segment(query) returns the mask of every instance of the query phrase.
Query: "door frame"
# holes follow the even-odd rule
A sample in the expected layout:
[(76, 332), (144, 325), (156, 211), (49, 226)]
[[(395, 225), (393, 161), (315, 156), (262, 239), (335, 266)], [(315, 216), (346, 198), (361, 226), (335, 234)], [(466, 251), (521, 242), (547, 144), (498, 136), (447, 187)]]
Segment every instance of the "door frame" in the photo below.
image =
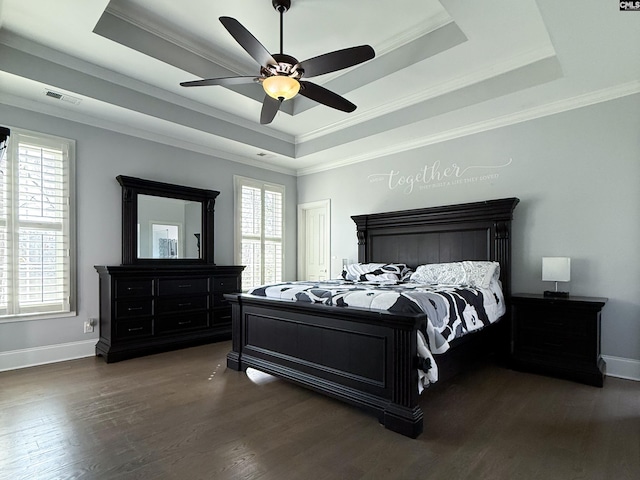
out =
[(297, 255), (297, 280), (306, 280), (306, 273), (307, 269), (306, 260), (306, 212), (309, 210), (324, 207), (326, 220), (325, 237), (325, 250), (327, 253), (328, 273), (327, 278), (332, 278), (331, 265), (331, 204), (330, 199), (326, 199), (313, 202), (298, 204), (297, 211), (297, 223), (298, 227), (297, 238), (298, 242)]

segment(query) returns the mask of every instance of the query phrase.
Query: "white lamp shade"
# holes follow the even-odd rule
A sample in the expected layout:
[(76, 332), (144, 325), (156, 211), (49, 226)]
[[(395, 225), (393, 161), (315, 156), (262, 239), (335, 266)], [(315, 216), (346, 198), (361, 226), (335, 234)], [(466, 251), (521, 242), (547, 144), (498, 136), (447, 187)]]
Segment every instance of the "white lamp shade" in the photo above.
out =
[(570, 257), (542, 257), (542, 280), (545, 281), (566, 282), (570, 281)]

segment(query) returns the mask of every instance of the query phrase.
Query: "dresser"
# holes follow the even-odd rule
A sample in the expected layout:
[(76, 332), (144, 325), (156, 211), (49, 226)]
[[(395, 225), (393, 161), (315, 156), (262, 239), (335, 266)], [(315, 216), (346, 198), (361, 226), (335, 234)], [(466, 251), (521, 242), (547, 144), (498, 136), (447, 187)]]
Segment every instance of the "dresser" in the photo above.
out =
[(570, 296), (565, 298), (548, 297), (538, 294), (517, 294), (511, 296), (512, 323), (511, 360), (514, 368), (558, 376), (599, 387), (603, 385), (606, 364), (602, 358), (600, 350), (601, 312), (607, 301), (607, 298)]
[(95, 266), (99, 276), (100, 317), (99, 322), (100, 337), (96, 347), (96, 355), (103, 356), (107, 363), (163, 351), (206, 343), (231, 338), (231, 309), (223, 294), (241, 291), (242, 266), (194, 265), (185, 266), (121, 265), (117, 266)]

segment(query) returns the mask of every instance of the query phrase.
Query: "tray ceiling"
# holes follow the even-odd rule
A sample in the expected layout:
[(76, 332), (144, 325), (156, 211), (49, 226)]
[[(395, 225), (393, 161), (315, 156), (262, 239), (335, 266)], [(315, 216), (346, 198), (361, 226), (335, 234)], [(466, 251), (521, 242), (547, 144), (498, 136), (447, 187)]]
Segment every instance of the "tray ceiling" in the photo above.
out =
[(238, 2), (151, 0), (55, 0), (5, 0), (0, 3), (0, 101), (6, 103), (230, 159), (290, 173), (304, 174), (376, 157), (640, 91), (640, 36), (635, 13), (618, 11), (617, 2), (586, 1), (578, 11), (573, 4), (551, 0), (509, 0), (473, 1), (401, 0), (373, 9), (371, 0), (292, 0), (291, 10), (284, 15), (284, 52), (301, 60), (354, 45), (369, 44), (376, 50), (376, 59), (349, 69), (313, 78), (314, 82), (339, 93), (359, 107), (349, 115), (298, 97), (286, 102), (271, 125), (260, 126), (259, 118), (263, 92), (258, 84), (229, 88), (219, 86), (184, 89), (178, 82), (213, 77), (258, 74), (258, 67), (217, 20), (221, 15), (237, 18), (271, 53), (279, 52), (279, 16), (268, 0), (245, 0)]

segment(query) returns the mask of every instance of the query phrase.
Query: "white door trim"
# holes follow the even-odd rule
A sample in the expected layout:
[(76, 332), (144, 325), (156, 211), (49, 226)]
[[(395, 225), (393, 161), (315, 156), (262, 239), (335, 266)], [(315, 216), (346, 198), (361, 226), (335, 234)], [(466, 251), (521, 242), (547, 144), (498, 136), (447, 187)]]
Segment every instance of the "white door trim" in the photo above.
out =
[(327, 223), (325, 230), (325, 251), (327, 252), (328, 264), (328, 274), (327, 278), (331, 278), (331, 240), (330, 227), (331, 223), (330, 214), (331, 210), (330, 199), (299, 204), (297, 214), (298, 234), (297, 280), (306, 280), (306, 212), (312, 209), (325, 208), (325, 216)]

